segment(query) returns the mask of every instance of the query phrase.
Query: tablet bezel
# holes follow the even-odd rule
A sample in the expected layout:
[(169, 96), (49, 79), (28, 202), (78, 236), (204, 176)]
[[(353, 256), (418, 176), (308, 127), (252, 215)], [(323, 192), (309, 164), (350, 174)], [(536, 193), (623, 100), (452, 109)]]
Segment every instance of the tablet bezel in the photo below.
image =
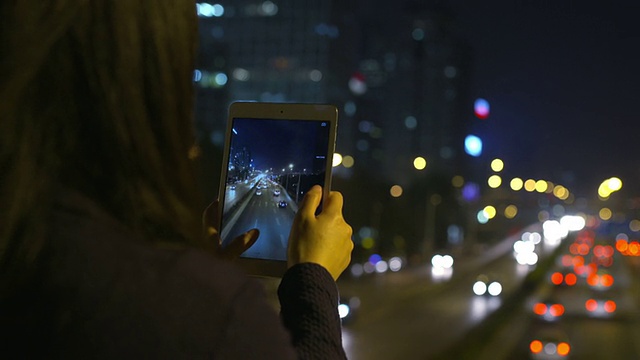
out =
[[(227, 182), (227, 177), (232, 131), (235, 118), (298, 121), (312, 121), (325, 122), (329, 124), (329, 137), (327, 142), (325, 172), (323, 191), (323, 199), (327, 196), (331, 188), (332, 168), (332, 160), (335, 148), (338, 114), (338, 110), (334, 105), (326, 104), (302, 103), (275, 103), (238, 101), (230, 104), (228, 113), (219, 189), (218, 193), (220, 198), (218, 212), (219, 216), (216, 220), (216, 227), (222, 235), (221, 225), (223, 214), (224, 198)], [(287, 269), (287, 261), (242, 257), (233, 260), (242, 267), (249, 275), (268, 277), (281, 277)]]

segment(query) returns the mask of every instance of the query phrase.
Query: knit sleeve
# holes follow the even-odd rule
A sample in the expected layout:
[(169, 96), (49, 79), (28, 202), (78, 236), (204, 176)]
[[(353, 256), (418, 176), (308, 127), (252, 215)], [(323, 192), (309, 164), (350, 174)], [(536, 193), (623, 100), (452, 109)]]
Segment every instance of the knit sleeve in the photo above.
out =
[(294, 265), (285, 273), (278, 289), (278, 294), (281, 306), (281, 316), (285, 325), (290, 331), (294, 345), (300, 359), (347, 359), (342, 345), (341, 324), (338, 312), (338, 290), (335, 282), (327, 270), (320, 265), (309, 263)]

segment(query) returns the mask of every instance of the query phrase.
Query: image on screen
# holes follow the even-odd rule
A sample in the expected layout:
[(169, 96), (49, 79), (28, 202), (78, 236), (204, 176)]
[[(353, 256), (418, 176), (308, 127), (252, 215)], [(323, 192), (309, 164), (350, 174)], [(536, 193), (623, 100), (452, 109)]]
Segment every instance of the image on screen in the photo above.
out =
[(305, 193), (311, 186), (318, 184), (323, 186), (326, 172), (328, 143), (330, 127), (328, 122), (322, 121), (258, 119), (246, 118), (234, 118), (232, 124), (231, 138), (228, 162), (221, 229), (222, 246), (226, 246), (230, 240), (252, 228), (257, 228), (261, 231), (258, 241), (242, 255), (242, 257), (275, 260), (286, 260), (288, 237), (294, 216)]

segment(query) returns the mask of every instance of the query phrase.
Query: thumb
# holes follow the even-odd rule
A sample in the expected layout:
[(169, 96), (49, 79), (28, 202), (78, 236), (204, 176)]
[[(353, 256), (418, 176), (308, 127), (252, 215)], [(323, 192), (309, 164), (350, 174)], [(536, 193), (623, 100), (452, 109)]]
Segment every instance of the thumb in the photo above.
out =
[(315, 217), (315, 213), (322, 199), (322, 187), (318, 185), (314, 185), (309, 189), (305, 195), (301, 204), (298, 211), (302, 216), (311, 218)]
[(240, 256), (240, 255), (254, 244), (257, 240), (259, 236), (259, 229), (252, 229), (240, 235), (235, 238), (225, 247), (220, 250), (220, 255), (224, 258), (233, 260)]

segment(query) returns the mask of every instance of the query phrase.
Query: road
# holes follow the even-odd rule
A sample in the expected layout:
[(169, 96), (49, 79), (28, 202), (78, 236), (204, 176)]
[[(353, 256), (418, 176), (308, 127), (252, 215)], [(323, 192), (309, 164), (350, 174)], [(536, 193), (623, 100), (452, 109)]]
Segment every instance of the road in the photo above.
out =
[[(504, 244), (513, 244), (513, 239), (507, 239), (501, 243), (503, 247), (499, 252), (479, 254), (475, 257), (456, 260), (452, 276), (444, 281), (433, 276), (429, 267), (407, 269), (395, 273), (371, 274), (357, 278), (346, 277), (338, 283), (343, 297), (357, 296), (361, 303), (354, 318), (344, 324), (343, 336), (344, 345), (350, 360), (406, 359), (554, 359), (550, 354), (531, 355), (529, 344), (541, 333), (561, 336), (570, 346), (570, 356), (558, 358), (591, 359), (640, 359), (640, 350), (637, 342), (640, 326), (639, 317), (638, 264), (616, 252), (613, 258), (613, 265), (605, 270), (616, 278), (614, 287), (597, 290), (587, 285), (586, 278), (578, 277), (578, 283), (570, 288), (557, 287), (550, 282), (550, 275), (563, 266), (557, 262), (566, 254), (576, 236), (569, 236), (558, 246), (539, 252), (540, 262), (534, 266), (517, 264), (511, 251), (504, 251)], [(472, 293), (472, 284), (480, 273), (497, 275), (503, 286), (503, 293), (496, 297), (478, 296)], [(565, 314), (554, 321), (543, 321), (533, 314), (533, 304), (551, 297), (565, 306)], [(600, 316), (587, 313), (585, 301), (596, 295), (616, 301), (617, 309), (613, 316)], [(610, 238), (601, 240), (611, 242)]]
[[(229, 227), (223, 228), (223, 236), (235, 236), (253, 228), (259, 228), (260, 236), (257, 242), (243, 254), (243, 256), (279, 260), (286, 260), (287, 241), (295, 213), (294, 212), (295, 207), (291, 200), (277, 183), (264, 179), (258, 179), (255, 187), (249, 188), (246, 192), (248, 197), (238, 201), (247, 201), (243, 205), (238, 207), (233, 214), (228, 214), (233, 220)], [(288, 204), (284, 207), (279, 206), (280, 200)]]

